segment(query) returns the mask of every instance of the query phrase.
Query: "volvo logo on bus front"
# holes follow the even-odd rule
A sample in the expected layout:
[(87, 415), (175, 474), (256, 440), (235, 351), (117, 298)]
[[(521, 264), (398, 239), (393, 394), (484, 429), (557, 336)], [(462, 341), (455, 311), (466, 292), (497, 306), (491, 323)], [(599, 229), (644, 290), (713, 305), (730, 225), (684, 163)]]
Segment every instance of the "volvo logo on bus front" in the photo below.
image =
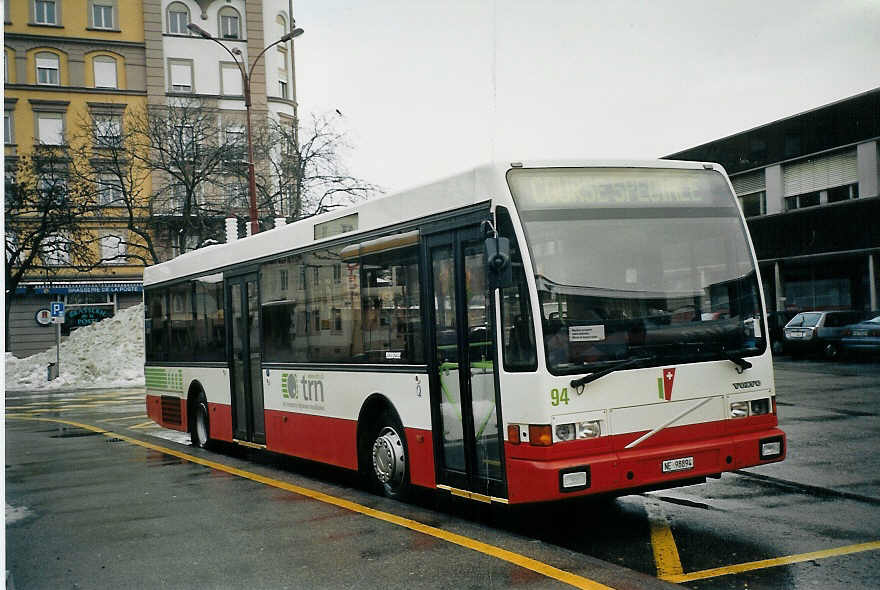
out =
[(731, 385), (737, 390), (750, 388), (757, 387), (761, 386), (761, 380), (752, 380), (754, 381), (749, 381), (734, 383)]

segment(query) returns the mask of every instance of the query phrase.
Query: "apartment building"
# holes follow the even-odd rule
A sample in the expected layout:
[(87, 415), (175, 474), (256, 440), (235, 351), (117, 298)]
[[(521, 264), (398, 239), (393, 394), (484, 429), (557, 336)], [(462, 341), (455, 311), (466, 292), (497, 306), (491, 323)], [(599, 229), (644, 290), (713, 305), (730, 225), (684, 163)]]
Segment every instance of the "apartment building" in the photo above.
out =
[[(7, 181), (13, 180), (19, 160), (50, 153), (59, 154), (62, 168), (69, 155), (70, 142), (89, 124), (100, 121), (105, 136), (120, 134), (126, 114), (145, 107), (147, 95), (143, 15), (138, 2), (114, 0), (22, 0), (5, 3), (4, 79), (5, 83), (4, 120), (5, 157)], [(77, 222), (93, 237), (97, 258), (106, 257), (109, 261), (85, 273), (76, 271), (65, 243), (65, 231), (45, 238), (60, 246), (42, 257), (41, 270), (24, 278), (13, 298), (9, 319), (10, 338), (5, 348), (20, 357), (44, 350), (54, 343), (54, 329), (37, 321), (38, 311), (49, 307), (49, 301), (65, 301), (69, 310), (65, 331), (113, 314), (117, 308), (137, 304), (141, 299), (143, 268), (124, 257), (125, 220), (113, 189), (97, 179), (94, 189), (106, 207)]]
[[(293, 60), (293, 41), (272, 45), (293, 29), (287, 0), (144, 0), (147, 96), (150, 108), (155, 111), (164, 107), (183, 108), (194, 105), (211, 112), (216, 121), (219, 141), (238, 149), (243, 160), (246, 138), (246, 113), (244, 79), (238, 64), (244, 65), (249, 74), (252, 126), (254, 130), (266, 128), (271, 120), (294, 128), (296, 117)], [(240, 167), (238, 173), (199, 189), (196, 199), (211, 204), (203, 208), (205, 217), (215, 217), (208, 232), (220, 233), (226, 216), (248, 217), (248, 193), (247, 180)], [(172, 245), (165, 257), (171, 257), (199, 245), (205, 234), (187, 234), (185, 243), (174, 243), (174, 236), (183, 234), (172, 217), (167, 224), (168, 235), (164, 242)], [(176, 188), (159, 172), (153, 178), (157, 186), (170, 186), (170, 193)], [(275, 214), (287, 212), (283, 195), (279, 194)], [(209, 35), (210, 39), (190, 30), (190, 22)], [(260, 209), (257, 216), (265, 217), (267, 212)]]
[[(250, 66), (259, 53), (293, 29), (287, 0), (20, 0), (5, 3), (4, 73), (5, 77), (4, 127), (7, 182), (20, 159), (40, 149), (53, 148), (63, 153), (85, 121), (101, 122), (101, 134), (122, 133), (129, 114), (150, 111), (187, 102), (215, 113), (221, 136), (232, 145), (245, 143), (245, 102), (243, 80), (235, 59)], [(108, 206), (80, 221), (95, 237), (96, 257), (109, 259), (88, 272), (79, 272), (62, 247), (45, 256), (40, 271), (25, 277), (13, 297), (6, 348), (20, 358), (54, 346), (54, 328), (36, 321), (52, 301), (65, 301), (68, 312), (64, 332), (108, 316), (120, 308), (141, 302), (143, 261), (135, 260), (123, 242), (137, 239), (125, 234), (126, 214), (114, 199), (113, 187), (97, 178), (94, 191)], [(292, 41), (270, 47), (253, 67), (250, 78), (252, 122), (256, 128), (271, 119), (293, 126), (296, 116)], [(218, 202), (218, 228), (227, 215), (247, 216), (241, 197), (247, 186), (230, 182), (237, 195), (206, 194)], [(143, 195), (161, 199), (159, 192), (174, 190), (158, 173), (151, 174), (140, 188)], [(160, 252), (163, 259), (174, 256), (181, 251), (170, 236), (155, 236), (157, 243), (171, 245)], [(208, 39), (189, 31), (188, 24), (192, 22), (215, 38)], [(178, 211), (166, 211), (171, 229)], [(62, 232), (48, 238), (62, 244), (65, 238)], [(150, 215), (146, 202), (137, 215)]]

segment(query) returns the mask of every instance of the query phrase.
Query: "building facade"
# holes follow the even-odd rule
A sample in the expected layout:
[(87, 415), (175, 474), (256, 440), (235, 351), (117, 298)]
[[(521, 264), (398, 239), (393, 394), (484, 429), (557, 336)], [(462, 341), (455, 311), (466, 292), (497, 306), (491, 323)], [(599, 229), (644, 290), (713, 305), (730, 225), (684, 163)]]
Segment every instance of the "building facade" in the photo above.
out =
[[(296, 106), (294, 88), (293, 41), (273, 45), (257, 59), (264, 50), (293, 29), (293, 22), (288, 12), (290, 4), (287, 0), (144, 0), (147, 98), (150, 108), (155, 112), (163, 108), (184, 109), (193, 106), (210, 113), (216, 121), (217, 141), (239, 150), (243, 161), (247, 137), (244, 81), (237, 62), (245, 64), (250, 76), (251, 120), (256, 142), (266, 139), (257, 135), (274, 124), (283, 124), (294, 130), (296, 123)], [(242, 168), (232, 166), (226, 176), (198, 188), (197, 195), (189, 197), (207, 220), (209, 234), (216, 233), (228, 216), (248, 218), (248, 181)], [(183, 233), (171, 218), (167, 224), (168, 238), (163, 241), (172, 245), (163, 258), (169, 258), (200, 245), (206, 236), (203, 232), (189, 234)], [(279, 190), (271, 214), (263, 205), (258, 212), (259, 217), (283, 216), (289, 212), (283, 190)], [(175, 188), (164, 173), (158, 172), (153, 176), (154, 185)], [(272, 174), (267, 164), (257, 155), (257, 170), (263, 180)], [(188, 29), (191, 22), (214, 38), (204, 38)], [(182, 236), (186, 243), (174, 243), (173, 236)], [(173, 216), (181, 213), (178, 208), (169, 212)]]
[[(217, 136), (233, 145), (245, 142), (245, 107), (243, 81), (232, 54), (213, 41), (191, 33), (186, 24), (195, 23), (225, 45), (238, 58), (248, 65), (265, 47), (293, 29), (288, 0), (23, 0), (5, 3), (5, 41), (4, 54), (5, 98), (4, 125), (7, 184), (19, 160), (40, 149), (68, 150), (84, 121), (103, 121), (101, 129), (122, 134), (128, 115), (189, 101), (216, 114)], [(127, 255), (123, 242), (138, 239), (124, 232), (129, 219), (100, 179), (95, 181), (96, 198), (109, 192), (107, 207), (81, 221), (94, 236), (95, 257), (109, 260), (86, 272), (78, 271), (74, 260), (63, 252), (44, 256), (39, 271), (25, 277), (11, 301), (6, 349), (20, 358), (54, 346), (54, 329), (36, 320), (52, 301), (65, 301), (68, 312), (64, 332), (111, 315), (118, 309), (141, 302), (143, 261)], [(264, 126), (270, 120), (295, 126), (296, 116), (292, 41), (269, 48), (253, 68), (250, 80), (253, 126)], [(241, 204), (246, 185), (231, 180), (212, 184), (218, 194), (204, 196), (220, 202), (219, 226), (227, 215), (248, 216)], [(141, 193), (154, 202), (174, 188), (155, 172), (145, 178)], [(177, 244), (155, 235), (157, 244), (169, 243), (168, 248), (159, 247), (161, 259), (167, 259), (198, 243)], [(156, 212), (152, 202), (136, 212), (145, 222)], [(171, 228), (177, 211), (167, 211)], [(222, 194), (232, 186), (238, 195)], [(62, 242), (64, 234), (50, 238)]]
[(769, 312), (840, 309), (877, 310), (880, 290), (880, 95), (880, 88), (668, 156), (673, 159), (719, 162), (726, 168), (747, 221), (759, 262)]
[[(38, 160), (51, 152), (57, 154), (62, 168), (66, 167), (71, 142), (93, 122), (101, 121), (107, 134), (120, 134), (125, 115), (146, 105), (146, 73), (143, 13), (139, 10), (140, 2), (109, 0), (23, 0), (5, 3), (5, 39), (4, 54), (5, 98), (4, 109), (6, 182), (14, 181), (18, 163), (27, 158)], [(11, 301), (7, 349), (20, 357), (44, 350), (54, 344), (54, 328), (37, 321), (37, 311), (48, 308), (51, 301), (64, 301), (70, 309), (64, 331), (113, 314), (117, 308), (137, 304), (142, 298), (142, 266), (124, 257), (123, 242), (126, 224), (110, 190), (96, 178), (94, 192), (108, 195), (106, 207), (77, 222), (93, 238), (91, 246), (97, 257), (109, 260), (86, 273), (78, 272), (65, 245), (65, 232), (46, 237), (61, 245), (41, 258), (41, 269), (24, 278)], [(68, 179), (60, 178), (59, 185), (65, 185)]]

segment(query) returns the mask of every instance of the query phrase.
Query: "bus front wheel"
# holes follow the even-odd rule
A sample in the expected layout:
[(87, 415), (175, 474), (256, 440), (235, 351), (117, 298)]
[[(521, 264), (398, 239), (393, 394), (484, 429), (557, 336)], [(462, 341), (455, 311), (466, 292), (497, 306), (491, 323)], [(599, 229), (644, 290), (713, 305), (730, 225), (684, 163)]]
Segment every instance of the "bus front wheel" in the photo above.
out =
[(209, 436), (210, 432), (208, 406), (204, 394), (200, 394), (198, 401), (195, 406), (195, 414), (192, 425), (191, 436), (191, 442), (194, 447), (201, 448), (207, 448), (209, 444), (210, 440)]
[(401, 499), (405, 496), (409, 486), (409, 475), (407, 449), (404, 438), (404, 431), (398, 419), (387, 411), (382, 414), (372, 437), (369, 457), (372, 463), (371, 478), (378, 488), (387, 496), (391, 498)]

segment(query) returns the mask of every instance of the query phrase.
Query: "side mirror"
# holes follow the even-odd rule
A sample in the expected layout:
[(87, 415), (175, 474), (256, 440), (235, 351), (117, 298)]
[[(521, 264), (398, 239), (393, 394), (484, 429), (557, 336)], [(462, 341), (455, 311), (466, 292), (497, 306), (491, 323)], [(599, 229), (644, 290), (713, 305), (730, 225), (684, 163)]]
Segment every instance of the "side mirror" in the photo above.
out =
[(508, 238), (500, 237), (490, 237), (485, 240), (486, 263), (489, 273), (489, 285), (491, 289), (507, 287), (513, 285), (512, 272), (512, 267), (510, 257), (510, 244)]

